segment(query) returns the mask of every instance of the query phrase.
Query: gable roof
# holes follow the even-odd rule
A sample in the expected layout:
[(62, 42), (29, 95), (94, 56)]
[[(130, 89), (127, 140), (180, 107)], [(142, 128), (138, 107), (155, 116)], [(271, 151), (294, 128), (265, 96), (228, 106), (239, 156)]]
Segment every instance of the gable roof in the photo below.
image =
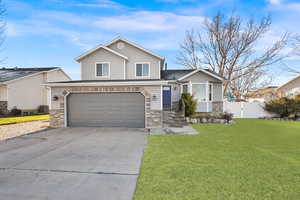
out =
[(128, 60), (128, 57), (125, 56), (111, 49), (106, 46), (103, 45), (99, 45), (94, 48), (90, 50), (75, 58), (76, 61), (78, 62), (85, 57), (102, 48), (103, 49), (104, 49), (122, 58), (126, 60)]
[(171, 69), (167, 70), (163, 70), (161, 74), (162, 78), (162, 79), (167, 80), (177, 80), (182, 77), (196, 70), (197, 69)]
[(290, 83), (298, 79), (299, 77), (300, 79), (300, 75), (299, 75), (295, 77), (284, 84), (282, 85), (278, 88), (279, 90)]
[(162, 60), (165, 60), (165, 58), (147, 49), (146, 49), (143, 47), (139, 45), (124, 38), (120, 36), (116, 38), (110, 42), (104, 45), (107, 47), (114, 43), (118, 41), (122, 41), (131, 45), (149, 54)]
[(205, 69), (199, 68), (197, 69), (196, 69), (185, 75), (178, 79), (180, 81), (193, 75), (194, 74), (196, 74), (198, 72), (202, 72), (219, 80), (222, 81), (226, 80), (225, 78), (214, 72), (208, 69)]
[(139, 45), (136, 44), (121, 37), (117, 37), (117, 38), (108, 43), (104, 45), (99, 45), (90, 50), (75, 58), (76, 61), (78, 62), (85, 57), (89, 55), (102, 48), (110, 52), (127, 60), (128, 60), (128, 57), (119, 53), (120, 52), (115, 51), (108, 47), (109, 46), (114, 43), (121, 40), (122, 41), (131, 45), (149, 54), (162, 60), (164, 60), (164, 57), (159, 56), (159, 55), (152, 52), (151, 51), (144, 48)]
[(202, 72), (219, 80), (222, 81), (226, 80), (225, 78), (214, 72), (208, 69), (204, 69), (198, 68), (200, 69), (174, 69), (166, 70), (162, 71), (162, 78), (166, 80), (179, 80), (179, 81), (189, 77), (196, 73), (201, 71)]
[(36, 74), (38, 73), (61, 69), (58, 67), (48, 67), (46, 68), (0, 68), (0, 83), (2, 83), (15, 80), (21, 78)]

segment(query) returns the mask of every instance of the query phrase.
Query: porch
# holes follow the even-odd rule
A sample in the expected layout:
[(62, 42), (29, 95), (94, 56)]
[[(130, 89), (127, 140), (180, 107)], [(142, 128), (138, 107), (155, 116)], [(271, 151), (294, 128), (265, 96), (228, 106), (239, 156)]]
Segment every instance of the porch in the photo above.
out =
[[(179, 110), (179, 103), (182, 93), (189, 93), (193, 95), (197, 101), (197, 107), (196, 112), (202, 112), (206, 113), (217, 112), (223, 112), (223, 88), (222, 83), (209, 81), (205, 82), (195, 82), (190, 81), (186, 82), (182, 82), (166, 86), (163, 87), (163, 103), (164, 101), (163, 108), (165, 110)], [(170, 107), (168, 102), (172, 102)]]

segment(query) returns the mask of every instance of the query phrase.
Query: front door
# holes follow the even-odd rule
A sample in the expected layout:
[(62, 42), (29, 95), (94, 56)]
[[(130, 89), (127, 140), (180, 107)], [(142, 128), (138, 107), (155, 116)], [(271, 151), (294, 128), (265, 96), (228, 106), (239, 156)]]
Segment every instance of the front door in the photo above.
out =
[(171, 109), (171, 86), (163, 86), (163, 108), (164, 110), (168, 110)]

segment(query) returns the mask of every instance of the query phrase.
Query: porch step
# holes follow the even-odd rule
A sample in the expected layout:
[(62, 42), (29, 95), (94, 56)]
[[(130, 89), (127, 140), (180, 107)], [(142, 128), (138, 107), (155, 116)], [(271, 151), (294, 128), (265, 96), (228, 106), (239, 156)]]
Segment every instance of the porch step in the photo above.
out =
[(163, 114), (163, 122), (165, 126), (172, 127), (182, 127), (186, 125), (187, 125), (187, 123), (184, 116), (181, 112), (169, 111), (164, 111)]

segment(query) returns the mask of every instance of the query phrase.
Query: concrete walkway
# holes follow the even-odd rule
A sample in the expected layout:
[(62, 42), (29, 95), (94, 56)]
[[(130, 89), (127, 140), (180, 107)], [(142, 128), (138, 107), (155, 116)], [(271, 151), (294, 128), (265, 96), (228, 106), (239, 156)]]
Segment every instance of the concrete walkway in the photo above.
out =
[(146, 145), (146, 132), (130, 129), (79, 128), (66, 128), (44, 131), (36, 134), (26, 135), (9, 140), (0, 142), (0, 195), (1, 199), (10, 200), (17, 200), (70, 199), (74, 200), (91, 199), (116, 200), (130, 200), (133, 196), (139, 172), (143, 151)]
[(181, 128), (173, 127), (169, 127), (153, 129), (150, 130), (150, 135), (159, 135), (170, 134), (187, 135), (193, 135), (198, 134), (200, 133), (191, 126), (189, 125)]

